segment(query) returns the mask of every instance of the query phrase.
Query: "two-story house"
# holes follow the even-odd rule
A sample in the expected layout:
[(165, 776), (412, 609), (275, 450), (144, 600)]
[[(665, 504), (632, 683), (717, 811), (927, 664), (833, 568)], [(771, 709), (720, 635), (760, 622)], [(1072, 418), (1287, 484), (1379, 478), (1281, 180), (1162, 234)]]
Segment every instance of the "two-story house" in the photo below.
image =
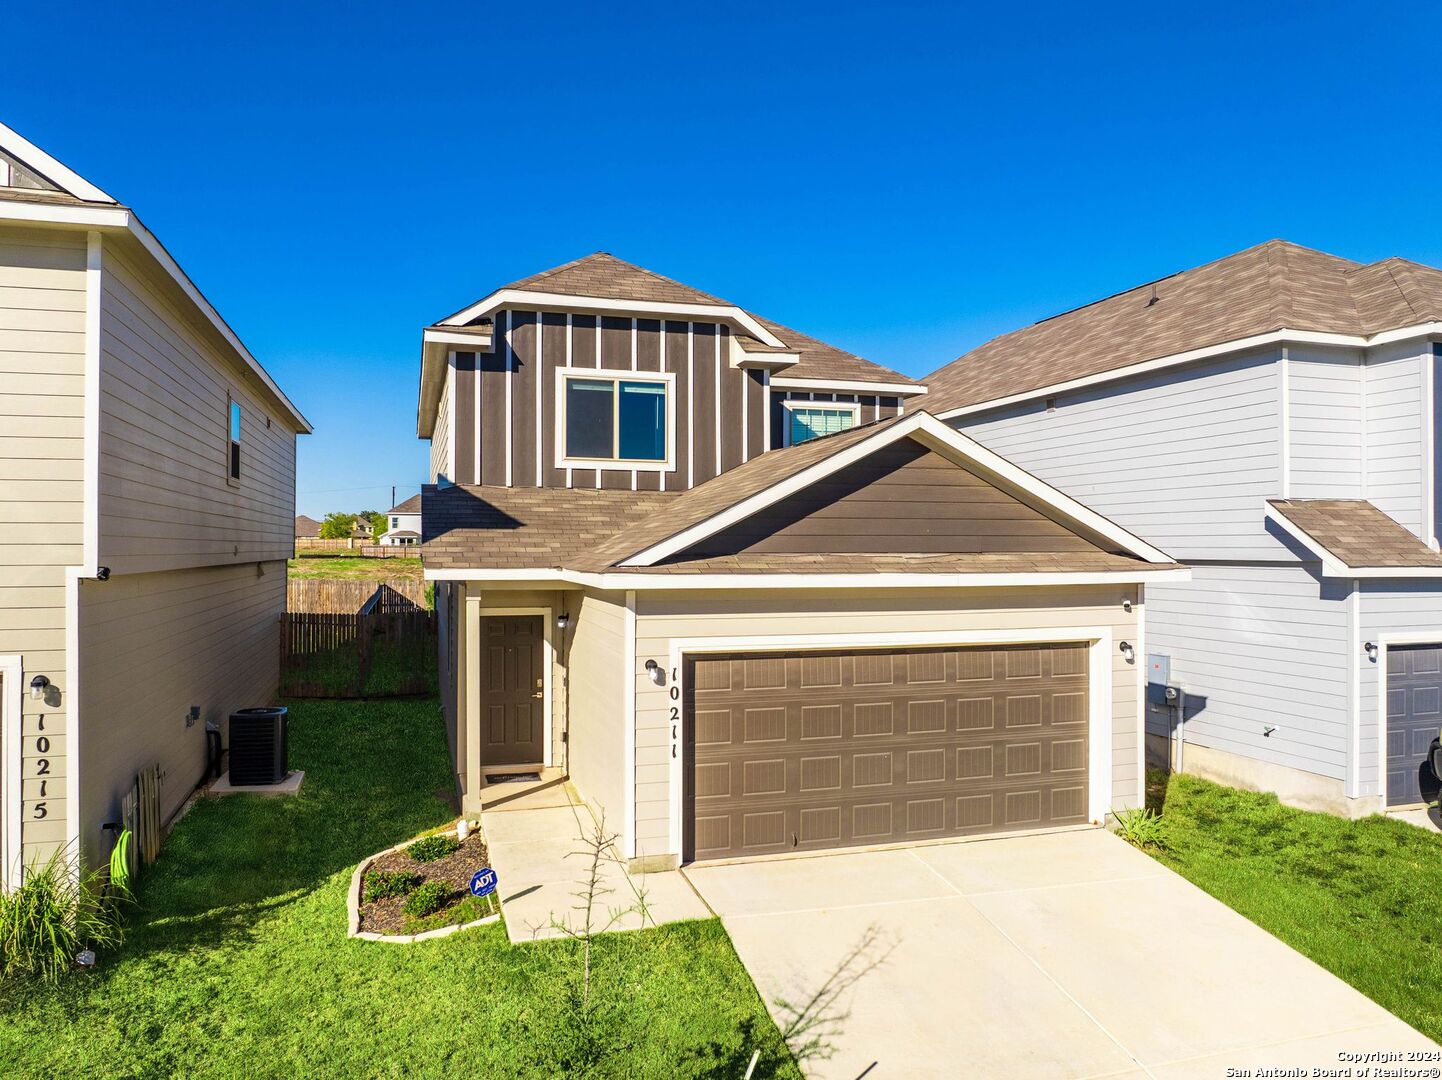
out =
[(1276, 793), (1289, 802), (1355, 815), (1422, 802), (1431, 792), (1424, 757), (1442, 722), (1442, 555), (1438, 555), (1437, 343), (1442, 337), (1442, 271), (1395, 258), (1365, 265), (1277, 240), (1206, 265), (1146, 284), (987, 342), (929, 377), (931, 408), (946, 421), (1190, 565), (1192, 578), (1148, 590), (1148, 651), (1169, 658), (1170, 682), (1184, 693), (1184, 705), (1154, 704), (1148, 730), (1158, 741), (1169, 735), (1185, 770)]
[(421, 495), (417, 494), (392, 507), (387, 513), (387, 530), (378, 542), (383, 546), (411, 546), (420, 544), (421, 534)]
[(17, 882), (25, 866), (66, 845), (92, 866), (104, 858), (114, 837), (106, 832), (141, 769), (159, 764), (161, 818), (172, 816), (201, 778), (207, 761), (206, 721), (224, 723), (229, 710), (272, 702), (278, 686), (278, 626), (286, 604), (286, 559), (292, 554), (296, 434), (310, 430), (306, 421), (134, 211), (0, 124), (0, 887)]
[(438, 584), (444, 701), (460, 796), (474, 813), (489, 775), (558, 768), (605, 820), (631, 862), (654, 870), (692, 861), (1094, 822), (1140, 797), (1144, 583), (1187, 576), (1168, 556), (924, 412), (926, 386), (727, 301), (599, 253), (497, 289), (423, 331), (417, 434), (431, 443), (432, 483), (422, 491), (425, 576)]

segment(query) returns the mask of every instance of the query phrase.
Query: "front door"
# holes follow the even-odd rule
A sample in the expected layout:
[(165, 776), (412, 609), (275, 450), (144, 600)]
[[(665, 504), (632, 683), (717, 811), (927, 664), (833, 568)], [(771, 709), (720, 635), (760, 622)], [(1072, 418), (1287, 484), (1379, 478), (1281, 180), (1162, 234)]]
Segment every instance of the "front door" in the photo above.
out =
[(1416, 645), (1412, 646), (1391, 646), (1387, 651), (1387, 782), (1386, 801), (1389, 806), (1416, 804), (1434, 798), (1434, 791), (1424, 790), (1424, 782), (1436, 788), (1425, 765), (1432, 740), (1437, 738), (1442, 724), (1442, 645)]
[(544, 636), (542, 615), (499, 615), (480, 618), (480, 716), (482, 748), (481, 765), (540, 765), (544, 758)]

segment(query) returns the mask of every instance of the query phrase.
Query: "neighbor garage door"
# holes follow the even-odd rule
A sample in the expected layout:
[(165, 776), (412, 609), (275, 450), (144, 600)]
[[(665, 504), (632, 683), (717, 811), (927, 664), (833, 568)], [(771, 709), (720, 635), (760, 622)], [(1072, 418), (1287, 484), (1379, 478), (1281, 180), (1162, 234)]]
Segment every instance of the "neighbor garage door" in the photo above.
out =
[(1082, 643), (1021, 646), (695, 657), (687, 663), (686, 857), (699, 860), (894, 842), (1086, 822), (1088, 814), (1088, 646)]
[(1435, 797), (1435, 785), (1426, 762), (1432, 740), (1437, 737), (1442, 726), (1442, 646), (1432, 645), (1390, 646), (1387, 651), (1387, 780), (1386, 803), (1392, 806), (1421, 803)]

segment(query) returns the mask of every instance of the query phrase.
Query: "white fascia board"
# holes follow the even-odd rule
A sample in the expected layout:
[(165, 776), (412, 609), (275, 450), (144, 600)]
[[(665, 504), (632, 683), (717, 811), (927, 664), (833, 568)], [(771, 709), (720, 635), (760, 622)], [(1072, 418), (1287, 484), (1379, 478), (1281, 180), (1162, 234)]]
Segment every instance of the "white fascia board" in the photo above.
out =
[(896, 396), (919, 396), (928, 393), (928, 387), (918, 383), (890, 383), (777, 376), (771, 380), (772, 388), (816, 391), (857, 393), (865, 395)]
[(303, 433), (310, 434), (313, 430), (310, 423), (285, 394), (160, 242), (131, 212), (128, 223), (129, 230), (147, 252), (168, 274), (243, 362), (283, 406)]
[(677, 574), (673, 573), (595, 573), (556, 569), (425, 569), (424, 580), (502, 584), (510, 586), (564, 584), (608, 590), (687, 591), (703, 589), (770, 590), (781, 588), (854, 589), (898, 588), (1021, 587), (1142, 583), (1191, 580), (1191, 570), (1186, 567), (1174, 566), (1163, 569), (1142, 569), (1107, 572), (955, 573), (857, 573), (835, 574), (738, 573)]
[(0, 196), (0, 221), (51, 224), (84, 228), (126, 228), (131, 215), (125, 208), (97, 206), (80, 206), (12, 201)]
[(1323, 576), (1337, 578), (1380, 579), (1442, 579), (1442, 567), (1416, 566), (1394, 567), (1351, 566), (1336, 556), (1270, 504), (1265, 503), (1265, 517), (1320, 559)]
[(423, 331), (423, 344), (428, 345), (436, 345), (450, 347), (457, 347), (459, 351), (488, 351), (493, 345), (494, 333), (483, 334), (460, 332), (450, 332), (433, 328), (428, 328)]
[(740, 521), (903, 438), (920, 435), (927, 446), (975, 465), (1088, 531), (1151, 563), (1173, 563), (1172, 557), (1042, 481), (925, 412), (914, 413), (709, 518), (623, 560), (621, 566), (649, 566), (678, 553)]
[(539, 310), (653, 315), (664, 318), (674, 317), (694, 321), (720, 321), (731, 320), (742, 326), (753, 336), (771, 346), (785, 348), (785, 344), (748, 313), (733, 305), (665, 302), (630, 299), (619, 300), (513, 289), (502, 289), (436, 324), (440, 326), (461, 326), (504, 307)]
[(76, 173), (7, 126), (0, 122), (0, 149), (74, 196), (88, 201), (116, 203), (114, 198)]
[(1224, 342), (1048, 385), (1019, 393), (942, 411), (937, 414), (941, 419), (952, 419), (1072, 391), (1251, 349), (1289, 344), (1310, 344), (1357, 348), (1367, 348), (1417, 338), (1442, 336), (1442, 323), (1429, 322), (1369, 335), (1352, 335), (1315, 331), (1280, 330)]

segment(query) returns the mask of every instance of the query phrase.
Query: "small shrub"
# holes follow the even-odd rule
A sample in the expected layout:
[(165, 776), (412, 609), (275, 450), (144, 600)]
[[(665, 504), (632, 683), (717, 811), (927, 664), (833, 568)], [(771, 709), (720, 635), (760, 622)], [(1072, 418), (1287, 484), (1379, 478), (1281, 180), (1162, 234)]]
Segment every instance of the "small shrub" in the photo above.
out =
[(421, 838), (409, 846), (406, 851), (413, 859), (423, 862), (433, 861), (446, 857), (459, 849), (460, 843), (453, 837), (441, 834)]
[(403, 896), (410, 892), (420, 881), (419, 875), (406, 871), (373, 871), (366, 876), (363, 894), (363, 901), (368, 903), (383, 899)]
[(1118, 835), (1132, 845), (1141, 849), (1162, 848), (1166, 847), (1166, 826), (1162, 817), (1150, 809), (1143, 807), (1136, 807), (1112, 813)]
[(438, 911), (450, 898), (451, 892), (448, 886), (441, 882), (430, 881), (416, 887), (410, 894), (403, 907), (404, 914), (421, 919)]
[(54, 982), (70, 969), (77, 953), (88, 947), (104, 948), (118, 945), (124, 936), (116, 908), (102, 899), (103, 877), (97, 873), (82, 874), (76, 861), (62, 851), (55, 852), (46, 863), (27, 869), (22, 884), (7, 894), (0, 894), (0, 977), (38, 977)]

